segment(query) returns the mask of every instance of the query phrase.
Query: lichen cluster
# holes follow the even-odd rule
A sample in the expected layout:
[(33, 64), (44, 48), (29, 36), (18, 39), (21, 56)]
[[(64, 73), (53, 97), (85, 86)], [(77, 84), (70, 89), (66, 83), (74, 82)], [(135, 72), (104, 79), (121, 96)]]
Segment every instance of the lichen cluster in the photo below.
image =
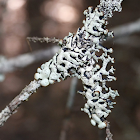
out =
[[(109, 67), (108, 63), (114, 63), (114, 60), (109, 54), (113, 52), (112, 48), (108, 49), (99, 44), (103, 41), (109, 36), (113, 36), (113, 32), (109, 32), (106, 28), (107, 23), (107, 17), (111, 17), (113, 11), (120, 11), (120, 5), (122, 0), (102, 0), (95, 10), (91, 7), (84, 11), (84, 14), (87, 18), (83, 21), (84, 25), (81, 29), (79, 28), (75, 34), (71, 33), (62, 40), (59, 43), (61, 47), (60, 51), (49, 61), (41, 65), (41, 67), (37, 69), (37, 73), (35, 75), (35, 80), (41, 80), (41, 86), (47, 86), (56, 82), (61, 82), (59, 81), (64, 80), (68, 77), (76, 77), (82, 80), (84, 90), (80, 93), (85, 96), (87, 101), (85, 104), (84, 108), (80, 109), (85, 112), (86, 112), (91, 120), (92, 126), (97, 124), (99, 128), (105, 128), (106, 126), (105, 120), (111, 111), (111, 109), (115, 103), (111, 101), (110, 97), (114, 98), (119, 95), (117, 91), (111, 89), (111, 87), (107, 87), (106, 84), (107, 81), (111, 81), (117, 79), (113, 76), (114, 70), (113, 66)], [(106, 4), (111, 4), (107, 6)]]

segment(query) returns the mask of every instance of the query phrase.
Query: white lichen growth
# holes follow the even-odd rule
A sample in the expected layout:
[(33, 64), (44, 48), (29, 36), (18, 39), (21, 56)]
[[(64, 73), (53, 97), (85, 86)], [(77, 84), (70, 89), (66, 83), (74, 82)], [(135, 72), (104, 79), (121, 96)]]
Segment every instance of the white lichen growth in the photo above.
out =
[[(0, 116), (0, 124), (4, 124), (2, 123), (5, 122), (11, 115), (11, 112), (8, 106), (6, 106), (4, 110), (1, 111)], [(10, 116), (9, 115), (10, 113)]]
[(80, 109), (85, 112), (86, 112), (91, 120), (91, 124), (95, 126), (97, 124), (100, 129), (107, 127), (105, 121), (111, 110), (110, 110), (115, 102), (111, 101), (110, 97), (113, 99), (119, 95), (117, 91), (113, 90), (109, 87), (106, 86), (106, 82), (116, 80), (116, 79), (113, 75), (115, 70), (112, 65), (110, 68), (106, 68), (110, 62), (114, 64), (114, 58), (109, 57), (109, 53), (113, 52), (112, 48), (108, 49), (99, 44), (109, 36), (113, 36), (113, 32), (109, 32), (106, 28), (107, 23), (108, 25), (107, 18), (113, 16), (112, 11), (121, 11), (121, 5), (122, 0), (101, 0), (100, 3), (95, 10), (91, 7), (84, 11), (86, 18), (83, 22), (84, 26), (78, 29), (75, 35), (71, 33), (62, 40), (59, 43), (61, 47), (60, 51), (49, 61), (41, 65), (41, 67), (37, 69), (37, 73), (35, 75), (35, 80), (41, 80), (41, 86), (47, 86), (56, 82), (67, 79), (65, 78), (74, 76), (82, 80), (84, 91), (79, 93), (85, 96), (87, 100), (85, 104), (84, 108)]
[(28, 100), (28, 99), (30, 96), (30, 94), (26, 92), (22, 94), (19, 98), (20, 101), (24, 101)]

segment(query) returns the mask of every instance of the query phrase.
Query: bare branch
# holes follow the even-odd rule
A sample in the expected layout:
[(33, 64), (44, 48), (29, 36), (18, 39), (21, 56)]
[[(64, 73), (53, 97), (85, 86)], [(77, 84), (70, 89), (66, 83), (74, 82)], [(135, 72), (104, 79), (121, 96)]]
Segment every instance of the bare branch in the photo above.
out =
[[(140, 19), (137, 20), (133, 22), (118, 26), (114, 28), (110, 29), (111, 31), (112, 29), (115, 35), (115, 38), (119, 38), (123, 36), (127, 36), (131, 34), (140, 32)], [(112, 38), (107, 38), (110, 39)]]
[(71, 112), (75, 97), (76, 92), (76, 88), (78, 81), (79, 80), (75, 77), (73, 77), (71, 83), (69, 94), (66, 106), (66, 110), (65, 115), (66, 117), (64, 119), (62, 128), (60, 136), (60, 140), (66, 140), (66, 134), (69, 128), (70, 122), (70, 116)]
[(40, 81), (39, 81), (33, 80), (35, 81), (31, 81), (29, 85), (24, 88), (19, 95), (14, 98), (9, 104), (9, 105), (5, 107), (5, 109), (1, 111), (0, 116), (0, 126), (3, 126), (4, 122), (6, 122), (9, 117), (16, 112), (19, 106), (25, 101), (27, 101), (30, 96), (35, 92), (36, 92), (36, 91), (40, 86)]
[(71, 110), (72, 106), (73, 106), (74, 98), (76, 93), (76, 89), (78, 81), (77, 77), (73, 77), (71, 83), (70, 90), (67, 102), (66, 108), (70, 110)]
[(125, 37), (121, 37), (114, 40), (113, 42), (118, 44), (121, 45), (129, 47), (134, 47), (132, 48), (137, 47), (139, 47), (140, 41), (139, 36), (123, 36)]
[(17, 56), (13, 58), (11, 58), (7, 60), (6, 59), (0, 63), (0, 73), (4, 73), (11, 72), (20, 68), (23, 68), (27, 66), (32, 64), (33, 63), (37, 62), (41, 60), (45, 60), (50, 58), (57, 52), (59, 48), (58, 46), (54, 46), (54, 47), (47, 49), (41, 50), (34, 52), (21, 55)]
[(106, 140), (113, 140), (112, 136), (114, 135), (110, 132), (110, 125), (108, 121), (106, 121), (107, 125), (106, 130), (107, 137), (106, 135)]
[(27, 40), (30, 41), (35, 42), (33, 43), (38, 42), (44, 43), (42, 42), (50, 43), (48, 42), (57, 43), (62, 39), (57, 39), (54, 37), (55, 38), (42, 37), (44, 38), (34, 37), (27, 37)]
[[(135, 21), (130, 23), (125, 24), (115, 27), (109, 30), (113, 30), (115, 37), (114, 39), (113, 37), (114, 42), (118, 44), (125, 45), (127, 45), (128, 48), (128, 46), (139, 47), (139, 38), (137, 37), (130, 36), (131, 34), (138, 33), (140, 32), (140, 19), (139, 19)], [(111, 37), (110, 37), (106, 40), (109, 41), (113, 39)]]

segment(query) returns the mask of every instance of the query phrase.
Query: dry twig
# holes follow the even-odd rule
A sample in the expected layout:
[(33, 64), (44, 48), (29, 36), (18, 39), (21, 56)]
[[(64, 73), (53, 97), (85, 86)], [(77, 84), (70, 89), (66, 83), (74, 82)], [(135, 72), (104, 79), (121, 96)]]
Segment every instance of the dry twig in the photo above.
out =
[(70, 122), (70, 118), (71, 112), (75, 97), (76, 92), (76, 88), (78, 81), (79, 80), (75, 77), (73, 77), (71, 83), (70, 90), (66, 106), (65, 117), (63, 123), (62, 129), (60, 135), (60, 140), (66, 140), (66, 135), (69, 128)]
[(106, 121), (107, 125), (106, 129), (106, 133), (107, 137), (106, 135), (106, 140), (113, 140), (112, 136), (114, 135), (110, 132), (110, 125), (108, 121)]
[(43, 42), (49, 43), (49, 42), (53, 43), (57, 43), (62, 39), (57, 39), (54, 37), (55, 38), (42, 37), (44, 38), (34, 37), (27, 37), (27, 41), (31, 41), (35, 43), (38, 42), (44, 43)]
[(16, 112), (19, 106), (25, 101), (27, 101), (30, 96), (35, 92), (36, 92), (36, 91), (40, 86), (40, 81), (39, 81), (33, 80), (35, 81), (31, 81), (30, 84), (23, 89), (20, 94), (15, 97), (9, 104), (9, 105), (6, 106), (5, 109), (2, 110), (0, 114), (0, 126), (3, 126), (4, 122), (6, 122), (9, 117)]
[[(120, 38), (124, 36), (127, 36), (131, 34), (140, 32), (140, 19), (137, 20), (133, 22), (118, 26), (111, 29), (109, 30), (113, 30), (113, 31), (115, 35), (115, 39)], [(107, 39), (111, 39), (113, 38), (109, 38)]]
[(59, 47), (57, 46), (53, 46), (55, 47), (52, 47), (48, 49), (41, 50), (30, 53), (28, 53), (14, 57), (15, 58), (6, 59), (2, 62), (0, 64), (0, 73), (5, 73), (14, 71), (20, 68), (23, 68), (29, 65), (31, 65), (31, 64), (39, 61), (42, 60), (50, 59), (59, 49)]

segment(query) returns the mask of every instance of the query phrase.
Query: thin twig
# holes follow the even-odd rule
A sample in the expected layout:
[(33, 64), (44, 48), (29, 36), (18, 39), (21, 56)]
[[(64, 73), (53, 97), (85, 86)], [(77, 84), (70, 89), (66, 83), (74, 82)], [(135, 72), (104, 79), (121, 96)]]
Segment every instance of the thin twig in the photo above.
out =
[[(133, 22), (118, 26), (111, 29), (110, 30), (114, 32), (115, 38), (115, 39), (119, 38), (123, 36), (127, 36), (131, 34), (140, 32), (140, 19), (137, 20)], [(111, 37), (106, 40), (111, 40), (112, 38)]]
[(66, 116), (64, 119), (62, 128), (60, 136), (60, 140), (66, 140), (67, 131), (68, 131), (70, 123), (70, 115), (74, 101), (76, 92), (76, 88), (78, 81), (79, 80), (75, 77), (73, 77), (71, 83), (70, 90), (66, 106), (66, 110), (65, 114)]
[(50, 59), (59, 49), (59, 47), (58, 46), (54, 46), (54, 47), (47, 49), (36, 51), (31, 53), (27, 53), (22, 55), (17, 56), (13, 58), (11, 58), (7, 60), (6, 59), (2, 62), (0, 64), (0, 73), (5, 73), (14, 71), (20, 68), (23, 68), (29, 65), (31, 65), (31, 64), (39, 61), (42, 60)]
[(57, 43), (62, 39), (57, 39), (54, 37), (55, 38), (42, 37), (44, 38), (34, 37), (27, 37), (27, 40), (30, 41), (35, 42), (33, 43), (39, 42), (44, 43), (42, 42), (50, 43), (48, 42)]
[(67, 102), (66, 107), (67, 109), (71, 110), (73, 105), (74, 99), (76, 93), (76, 89), (78, 81), (77, 77), (73, 77), (71, 83), (70, 90)]
[(32, 52), (32, 48), (30, 44), (29, 39), (26, 38), (27, 43), (31, 52)]
[(110, 132), (110, 125), (108, 121), (106, 121), (107, 125), (106, 129), (106, 133), (107, 137), (106, 135), (106, 140), (113, 140), (112, 136), (114, 135)]
[(131, 47), (136, 48), (134, 47), (139, 47), (140, 41), (139, 36), (123, 36), (125, 37), (118, 38), (113, 41), (116, 45), (117, 42), (117, 44), (122, 45), (127, 47)]
[(5, 123), (9, 117), (16, 112), (19, 106), (25, 101), (27, 101), (30, 96), (35, 92), (36, 92), (36, 91), (40, 86), (40, 81), (33, 80), (35, 81), (31, 81), (29, 85), (24, 88), (19, 95), (14, 98), (9, 104), (9, 105), (5, 107), (5, 109), (1, 111), (0, 116), (0, 126), (3, 126), (4, 125), (4, 121)]

